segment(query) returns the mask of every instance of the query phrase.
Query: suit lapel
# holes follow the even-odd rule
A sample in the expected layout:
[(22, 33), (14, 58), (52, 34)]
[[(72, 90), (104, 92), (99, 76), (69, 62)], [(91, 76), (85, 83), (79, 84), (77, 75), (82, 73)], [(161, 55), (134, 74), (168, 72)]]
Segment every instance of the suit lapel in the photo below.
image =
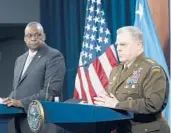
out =
[(40, 49), (37, 53), (28, 67), (24, 74), (21, 78), (19, 84), (23, 81), (28, 74), (34, 67), (39, 61), (42, 57), (45, 51), (45, 49), (46, 45)]
[(15, 79), (17, 83), (19, 83), (22, 72), (27, 58), (28, 54), (28, 52), (24, 54), (18, 62), (19, 66), (18, 64), (16, 68), (17, 68), (17, 73), (15, 74), (17, 74), (15, 78), (17, 79)]

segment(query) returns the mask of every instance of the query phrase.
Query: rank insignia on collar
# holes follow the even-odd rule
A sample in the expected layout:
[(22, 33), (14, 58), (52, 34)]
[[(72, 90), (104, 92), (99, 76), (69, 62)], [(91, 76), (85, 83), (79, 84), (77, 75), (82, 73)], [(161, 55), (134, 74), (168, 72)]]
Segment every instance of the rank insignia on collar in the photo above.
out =
[(152, 60), (148, 58), (146, 60), (150, 63), (154, 64), (155, 62)]
[(116, 80), (116, 76), (115, 77), (114, 75), (113, 80)]

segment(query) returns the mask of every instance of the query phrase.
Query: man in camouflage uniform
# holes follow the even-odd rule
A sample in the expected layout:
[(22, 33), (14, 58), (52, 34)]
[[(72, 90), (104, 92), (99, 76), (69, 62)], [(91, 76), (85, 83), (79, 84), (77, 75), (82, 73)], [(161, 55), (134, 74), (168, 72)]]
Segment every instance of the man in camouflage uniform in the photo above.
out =
[(108, 88), (108, 93), (101, 95), (95, 98), (95, 104), (106, 107), (122, 109), (130, 111), (134, 113), (134, 117), (132, 120), (119, 123), (118, 124), (116, 129), (116, 133), (146, 133), (150, 132), (157, 133), (170, 133), (170, 129), (166, 121), (161, 117), (161, 113), (166, 105), (168, 97), (168, 81), (165, 73), (162, 67), (154, 61), (145, 57), (143, 53), (143, 35), (141, 31), (137, 28), (132, 26), (123, 27), (117, 30), (117, 38), (116, 42), (118, 54), (121, 63), (117, 67), (113, 68), (110, 76), (110, 80)]

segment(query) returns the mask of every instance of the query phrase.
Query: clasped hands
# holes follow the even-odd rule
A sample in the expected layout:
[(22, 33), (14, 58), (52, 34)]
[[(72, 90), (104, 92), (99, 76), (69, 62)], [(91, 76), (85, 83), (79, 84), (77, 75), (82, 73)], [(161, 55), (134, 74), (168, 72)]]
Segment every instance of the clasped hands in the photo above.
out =
[(21, 101), (19, 100), (13, 99), (9, 97), (3, 99), (3, 103), (9, 107), (13, 106), (16, 107), (22, 107)]
[(102, 106), (112, 108), (116, 108), (116, 106), (118, 103), (118, 101), (115, 96), (111, 93), (107, 94), (109, 93), (104, 93), (106, 94), (102, 94), (97, 97), (94, 97), (94, 104), (98, 106)]

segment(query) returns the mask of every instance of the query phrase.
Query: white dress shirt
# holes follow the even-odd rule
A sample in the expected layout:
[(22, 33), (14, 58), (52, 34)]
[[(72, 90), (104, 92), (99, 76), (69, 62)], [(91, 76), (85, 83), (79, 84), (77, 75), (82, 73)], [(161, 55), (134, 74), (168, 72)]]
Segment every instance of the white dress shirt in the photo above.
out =
[(31, 52), (33, 51), (29, 50), (29, 53), (26, 60), (22, 73), (21, 78), (23, 76), (31, 62), (37, 53), (37, 51)]

